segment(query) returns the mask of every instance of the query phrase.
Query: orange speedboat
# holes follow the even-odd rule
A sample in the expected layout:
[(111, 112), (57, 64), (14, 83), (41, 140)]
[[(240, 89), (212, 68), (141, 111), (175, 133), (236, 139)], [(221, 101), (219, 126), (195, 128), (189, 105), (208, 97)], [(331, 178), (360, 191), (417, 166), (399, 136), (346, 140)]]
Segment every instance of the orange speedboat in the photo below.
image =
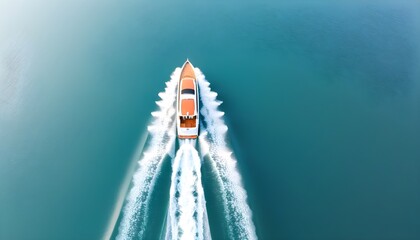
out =
[(193, 65), (187, 59), (182, 68), (178, 85), (177, 100), (177, 133), (179, 138), (184, 139), (194, 139), (198, 137), (199, 121), (199, 113), (198, 88), (195, 74)]

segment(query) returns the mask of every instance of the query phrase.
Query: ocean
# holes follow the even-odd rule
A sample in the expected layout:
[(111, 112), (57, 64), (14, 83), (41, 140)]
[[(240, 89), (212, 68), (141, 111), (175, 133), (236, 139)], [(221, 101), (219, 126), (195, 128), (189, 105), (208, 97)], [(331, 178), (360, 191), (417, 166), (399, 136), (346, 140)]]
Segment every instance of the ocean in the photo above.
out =
[[(188, 192), (193, 187), (212, 239), (338, 239), (363, 239), (372, 240), (395, 239), (420, 239), (420, 5), (417, 1), (285, 1), (151, 1), (117, 0), (105, 1), (0, 0), (0, 239), (165, 239), (172, 214), (177, 219), (177, 205), (186, 212), (193, 211), (177, 197), (172, 182), (184, 178), (175, 174), (173, 163), (180, 158), (179, 166), (190, 167), (195, 174), (184, 176), (195, 181), (193, 185), (179, 187)], [(210, 140), (194, 143), (195, 150), (175, 140), (173, 149), (153, 145), (153, 112), (160, 112), (157, 102), (171, 94), (159, 95), (187, 58), (203, 73), (202, 84), (207, 84), (216, 95), (209, 94), (208, 107), (221, 103), (214, 111), (216, 125), (206, 124)], [(154, 180), (137, 212), (127, 212), (132, 189), (141, 190), (132, 180), (140, 172), (138, 163), (153, 146), (160, 152)], [(203, 145), (220, 135), (227, 141), (213, 146), (207, 155)], [(128, 213), (140, 217), (125, 229), (124, 218)], [(231, 168), (226, 176), (214, 170), (226, 163)], [(181, 231), (186, 240), (188, 231)]]

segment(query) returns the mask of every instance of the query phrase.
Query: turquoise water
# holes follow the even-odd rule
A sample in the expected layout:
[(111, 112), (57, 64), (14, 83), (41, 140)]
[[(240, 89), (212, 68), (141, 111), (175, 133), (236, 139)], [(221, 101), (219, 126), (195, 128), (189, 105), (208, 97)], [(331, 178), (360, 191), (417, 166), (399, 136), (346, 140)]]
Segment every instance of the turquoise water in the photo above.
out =
[[(22, 1), (0, 1), (0, 239), (100, 239), (114, 229), (112, 217), (119, 214), (119, 201), (124, 198), (152, 112), (170, 74), (188, 58), (203, 71), (222, 104), (232, 143), (252, 211), (257, 234), (260, 239), (420, 239), (420, 71), (420, 8), (418, 2), (333, 3), (326, 1), (317, 3), (234, 2), (195, 2), (107, 1), (74, 2), (38, 0), (29, 3)], [(226, 232), (216, 187), (206, 161), (202, 165), (203, 182), (213, 239), (224, 239)], [(149, 236), (153, 238), (163, 227), (168, 202), (171, 166), (166, 160), (154, 196), (154, 210), (150, 212)]]

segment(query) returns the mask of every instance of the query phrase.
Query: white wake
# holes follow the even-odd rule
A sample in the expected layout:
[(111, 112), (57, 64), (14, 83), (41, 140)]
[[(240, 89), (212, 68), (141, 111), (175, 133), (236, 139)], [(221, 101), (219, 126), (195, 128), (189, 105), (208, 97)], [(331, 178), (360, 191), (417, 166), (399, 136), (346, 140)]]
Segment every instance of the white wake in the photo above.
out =
[[(236, 166), (236, 161), (232, 155), (232, 151), (226, 142), (227, 127), (223, 119), (224, 113), (217, 109), (221, 102), (216, 99), (217, 93), (211, 91), (209, 83), (197, 67), (196, 70), (200, 94), (202, 120), (200, 124), (200, 144), (202, 157), (208, 156), (213, 169), (216, 173), (224, 208), (226, 221), (228, 225), (229, 239), (257, 239), (254, 225), (252, 221), (252, 213), (247, 203), (247, 194), (241, 183), (241, 178)], [(139, 161), (139, 168), (134, 175), (132, 187), (126, 199), (118, 231), (117, 239), (142, 239), (147, 225), (147, 217), (149, 213), (150, 196), (152, 192), (164, 158), (168, 155), (174, 157), (176, 133), (176, 90), (181, 69), (177, 68), (172, 75), (164, 92), (159, 93), (161, 100), (156, 102), (159, 107), (158, 111), (152, 113), (154, 120), (148, 128), (150, 140), (142, 157)], [(168, 213), (165, 239), (211, 239), (210, 230), (201, 178), (201, 160), (195, 146), (195, 140), (180, 140), (180, 147), (172, 163), (172, 172)]]
[(166, 84), (165, 92), (158, 93), (161, 100), (156, 102), (160, 110), (151, 113), (154, 119), (148, 127), (150, 140), (141, 159), (139, 161), (139, 167), (133, 177), (132, 187), (126, 199), (125, 206), (123, 210), (123, 215), (120, 224), (117, 239), (142, 239), (147, 225), (148, 208), (150, 200), (150, 196), (153, 190), (156, 178), (161, 169), (162, 161), (168, 154), (173, 156), (176, 130), (175, 122), (175, 111), (176, 89), (180, 74), (180, 70), (178, 67), (172, 75), (170, 80)]
[(241, 178), (236, 166), (236, 161), (232, 155), (232, 151), (226, 142), (227, 127), (223, 119), (224, 113), (218, 110), (218, 106), (223, 102), (217, 100), (217, 93), (211, 91), (210, 84), (198, 68), (195, 69), (199, 86), (200, 96), (202, 103), (201, 114), (203, 118), (203, 124), (201, 124), (200, 142), (201, 152), (203, 156), (208, 155), (212, 165), (217, 175), (219, 184), (221, 187), (220, 191), (223, 201), (226, 220), (228, 224), (230, 239), (257, 239), (255, 228), (252, 219), (252, 212), (246, 201), (247, 197), (246, 191), (242, 185)]
[(167, 226), (167, 230), (166, 239), (183, 239), (187, 240), (194, 239), (211, 239), (210, 235), (206, 211), (204, 193), (201, 181), (201, 160), (195, 147), (195, 140), (180, 140), (180, 148), (177, 153), (172, 165), (172, 171), (169, 208), (169, 216)]

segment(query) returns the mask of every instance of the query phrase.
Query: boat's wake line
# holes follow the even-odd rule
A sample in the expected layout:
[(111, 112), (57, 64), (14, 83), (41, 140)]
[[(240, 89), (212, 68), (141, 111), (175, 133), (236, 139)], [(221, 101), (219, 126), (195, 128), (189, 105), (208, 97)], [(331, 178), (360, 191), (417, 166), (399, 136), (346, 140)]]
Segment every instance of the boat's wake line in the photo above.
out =
[(202, 156), (208, 155), (218, 179), (219, 184), (221, 187), (220, 191), (224, 205), (225, 217), (228, 224), (229, 234), (229, 239), (257, 239), (255, 228), (252, 219), (252, 213), (247, 203), (247, 194), (241, 183), (241, 178), (236, 166), (236, 161), (232, 155), (232, 151), (228, 146), (226, 142), (227, 127), (223, 118), (224, 113), (218, 110), (218, 106), (223, 102), (216, 100), (217, 93), (211, 91), (210, 84), (198, 68), (195, 68), (197, 76), (202, 104), (201, 113), (203, 117), (203, 121), (201, 125), (200, 143)]
[(173, 151), (174, 147), (176, 130), (175, 125), (175, 111), (176, 89), (181, 69), (177, 68), (172, 75), (170, 80), (166, 84), (166, 88), (164, 92), (158, 93), (161, 100), (156, 102), (159, 107), (158, 111), (152, 113), (153, 119), (152, 123), (148, 126), (150, 140), (146, 147), (142, 157), (139, 161), (139, 167), (133, 178), (132, 187), (127, 197), (125, 207), (124, 207), (117, 237), (117, 239), (141, 239), (146, 228), (150, 196), (162, 164), (162, 160), (168, 155), (174, 155)]
[(205, 201), (203, 188), (201, 182), (201, 160), (195, 147), (195, 140), (180, 140), (180, 148), (177, 153), (172, 165), (172, 171), (169, 208), (166, 239), (210, 239), (210, 235), (206, 211)]
[[(151, 195), (164, 158), (169, 155), (173, 158), (176, 135), (176, 90), (181, 70), (177, 68), (166, 85), (165, 91), (159, 94), (161, 100), (157, 102), (159, 110), (152, 113), (154, 120), (148, 128), (150, 138), (142, 157), (139, 161), (139, 168), (133, 176), (132, 187), (127, 197), (122, 213), (118, 231), (117, 239), (143, 239), (147, 224)], [(246, 201), (246, 192), (241, 183), (241, 178), (236, 168), (236, 160), (231, 156), (232, 152), (225, 141), (227, 129), (223, 119), (223, 113), (217, 109), (221, 102), (216, 100), (217, 93), (211, 91), (209, 84), (200, 70), (195, 68), (200, 93), (202, 122), (201, 127), (200, 142), (202, 158), (207, 155), (216, 174), (224, 208), (226, 221), (228, 225), (229, 239), (257, 239), (252, 219), (252, 213)], [(211, 239), (210, 230), (207, 214), (203, 188), (201, 181), (201, 160), (195, 146), (195, 140), (181, 140), (179, 149), (172, 163), (172, 172), (169, 205), (165, 239)]]

